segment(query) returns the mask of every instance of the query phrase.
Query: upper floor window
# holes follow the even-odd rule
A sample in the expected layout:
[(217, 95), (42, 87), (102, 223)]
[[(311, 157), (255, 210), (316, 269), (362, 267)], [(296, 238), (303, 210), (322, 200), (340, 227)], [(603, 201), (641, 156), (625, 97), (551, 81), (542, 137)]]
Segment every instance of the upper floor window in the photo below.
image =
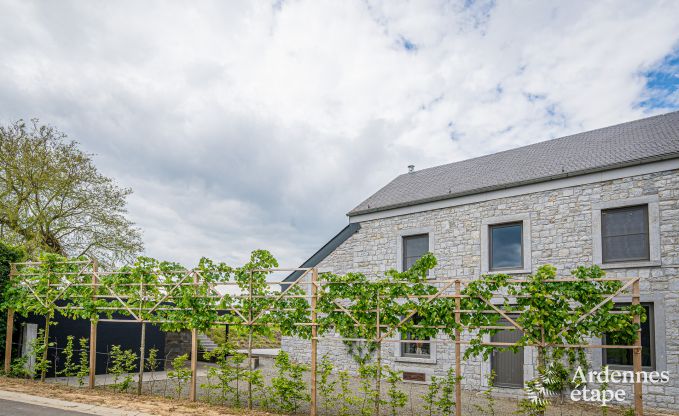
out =
[(523, 251), (523, 222), (515, 222), (511, 223), (489, 225), (488, 229), (489, 235), (489, 270), (516, 269), (520, 269), (524, 266), (523, 262), (524, 258)]
[(626, 207), (601, 210), (601, 229), (602, 259), (603, 263), (607, 263), (650, 260), (648, 205)]
[(429, 251), (429, 234), (418, 234), (420, 235), (404, 236), (403, 239), (402, 259), (403, 271), (408, 270), (420, 258)]

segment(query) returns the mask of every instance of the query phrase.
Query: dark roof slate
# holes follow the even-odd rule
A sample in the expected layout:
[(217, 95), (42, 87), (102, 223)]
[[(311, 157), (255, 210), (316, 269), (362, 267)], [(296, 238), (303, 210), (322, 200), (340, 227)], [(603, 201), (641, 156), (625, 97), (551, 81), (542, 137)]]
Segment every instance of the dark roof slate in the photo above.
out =
[(679, 111), (563, 137), (489, 155), (412, 172), (400, 175), (348, 213), (350, 217), (362, 214), (485, 192), (554, 179), (679, 157)]

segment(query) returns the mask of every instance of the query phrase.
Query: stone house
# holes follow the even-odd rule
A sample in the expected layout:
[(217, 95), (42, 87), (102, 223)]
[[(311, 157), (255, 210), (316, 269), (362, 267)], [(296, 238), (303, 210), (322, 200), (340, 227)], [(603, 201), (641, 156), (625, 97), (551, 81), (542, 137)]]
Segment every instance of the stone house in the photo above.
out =
[[(643, 368), (670, 372), (670, 383), (644, 387), (644, 403), (653, 407), (679, 409), (679, 214), (679, 111), (542, 142), (511, 150), (400, 175), (348, 213), (349, 225), (304, 263), (304, 267), (318, 266), (320, 270), (343, 274), (351, 271), (381, 276), (389, 268), (404, 269), (425, 252), (430, 251), (439, 259), (432, 275), (443, 278), (472, 278), (488, 272), (505, 272), (519, 277), (534, 272), (542, 264), (553, 264), (562, 276), (578, 265), (599, 264), (610, 276), (641, 277), (641, 299), (650, 319), (642, 326)], [(496, 353), (488, 360), (462, 361), (463, 385), (468, 388), (481, 388), (492, 368), (497, 373), (496, 384), (506, 392), (520, 393), (524, 382), (534, 377), (534, 351), (529, 347), (518, 353)], [(382, 355), (388, 364), (427, 381), (433, 375), (443, 375), (453, 363), (454, 346), (441, 335), (437, 343), (385, 343)], [(605, 363), (615, 368), (631, 368), (631, 352), (624, 350), (595, 350), (589, 351), (593, 370)], [(343, 367), (356, 368), (343, 343), (320, 340), (319, 355), (327, 353)], [(309, 361), (309, 342), (285, 337), (281, 347), (298, 360)], [(496, 334), (497, 340), (511, 340), (512, 332)], [(629, 302), (630, 298), (619, 298), (616, 302)], [(295, 273), (286, 280), (295, 280)]]

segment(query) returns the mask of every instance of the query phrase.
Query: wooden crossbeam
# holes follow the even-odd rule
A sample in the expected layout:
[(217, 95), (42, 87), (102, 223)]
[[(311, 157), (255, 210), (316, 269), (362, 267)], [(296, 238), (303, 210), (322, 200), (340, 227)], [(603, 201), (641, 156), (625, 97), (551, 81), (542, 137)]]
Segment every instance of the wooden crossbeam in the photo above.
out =
[(577, 325), (585, 319), (593, 314), (603, 306), (624, 291), (629, 287), (635, 282), (639, 280), (639, 278), (633, 278), (622, 286), (614, 293), (608, 296), (602, 301), (585, 314), (579, 317), (577, 320), (561, 330), (556, 336), (556, 339), (562, 335), (567, 331), (572, 328), (573, 325)]

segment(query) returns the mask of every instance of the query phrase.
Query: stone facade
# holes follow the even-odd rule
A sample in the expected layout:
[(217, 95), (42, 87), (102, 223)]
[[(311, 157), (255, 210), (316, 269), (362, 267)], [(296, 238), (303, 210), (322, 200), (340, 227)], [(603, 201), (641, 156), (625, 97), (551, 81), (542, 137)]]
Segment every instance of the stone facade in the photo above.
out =
[[(593, 228), (593, 214), (598, 207), (614, 205), (617, 200), (622, 206), (628, 201), (651, 201), (657, 208), (657, 218), (651, 221), (650, 227), (657, 227), (660, 237), (658, 242), (659, 264), (607, 269), (608, 276), (641, 277), (642, 302), (653, 302), (655, 313), (655, 340), (656, 370), (669, 370), (670, 383), (659, 386), (644, 386), (644, 401), (647, 406), (679, 409), (679, 266), (679, 170), (669, 170), (611, 180), (536, 192), (427, 211), (365, 221), (359, 230), (319, 264), (319, 270), (342, 274), (349, 272), (360, 272), (370, 275), (382, 275), (386, 270), (399, 267), (399, 245), (403, 235), (426, 232), (430, 234), (430, 251), (438, 258), (438, 264), (430, 276), (443, 278), (473, 278), (483, 273), (482, 232), (484, 221), (521, 216), (529, 223), (526, 248), (530, 250), (530, 264), (527, 270), (517, 271), (517, 276), (536, 271), (540, 265), (551, 264), (557, 267), (560, 275), (565, 276), (576, 266), (595, 262)], [(429, 375), (443, 375), (453, 363), (454, 346), (448, 342), (437, 342), (432, 363), (397, 357), (394, 342), (383, 345), (383, 358), (398, 370), (423, 372)], [(490, 362), (476, 359), (462, 362), (465, 388), (481, 387), (490, 369)], [(353, 369), (356, 365), (347, 354), (345, 344), (331, 338), (319, 342), (319, 357), (327, 353), (343, 367)], [(308, 342), (285, 337), (282, 347), (300, 361), (308, 361), (309, 352)], [(527, 347), (524, 352), (524, 380), (533, 378), (533, 351)], [(601, 350), (592, 350), (590, 357), (594, 368), (601, 364)]]
[(177, 332), (165, 332), (165, 358), (167, 363), (171, 363), (173, 359), (181, 355), (186, 354), (191, 355), (191, 331), (187, 330), (182, 330)]

